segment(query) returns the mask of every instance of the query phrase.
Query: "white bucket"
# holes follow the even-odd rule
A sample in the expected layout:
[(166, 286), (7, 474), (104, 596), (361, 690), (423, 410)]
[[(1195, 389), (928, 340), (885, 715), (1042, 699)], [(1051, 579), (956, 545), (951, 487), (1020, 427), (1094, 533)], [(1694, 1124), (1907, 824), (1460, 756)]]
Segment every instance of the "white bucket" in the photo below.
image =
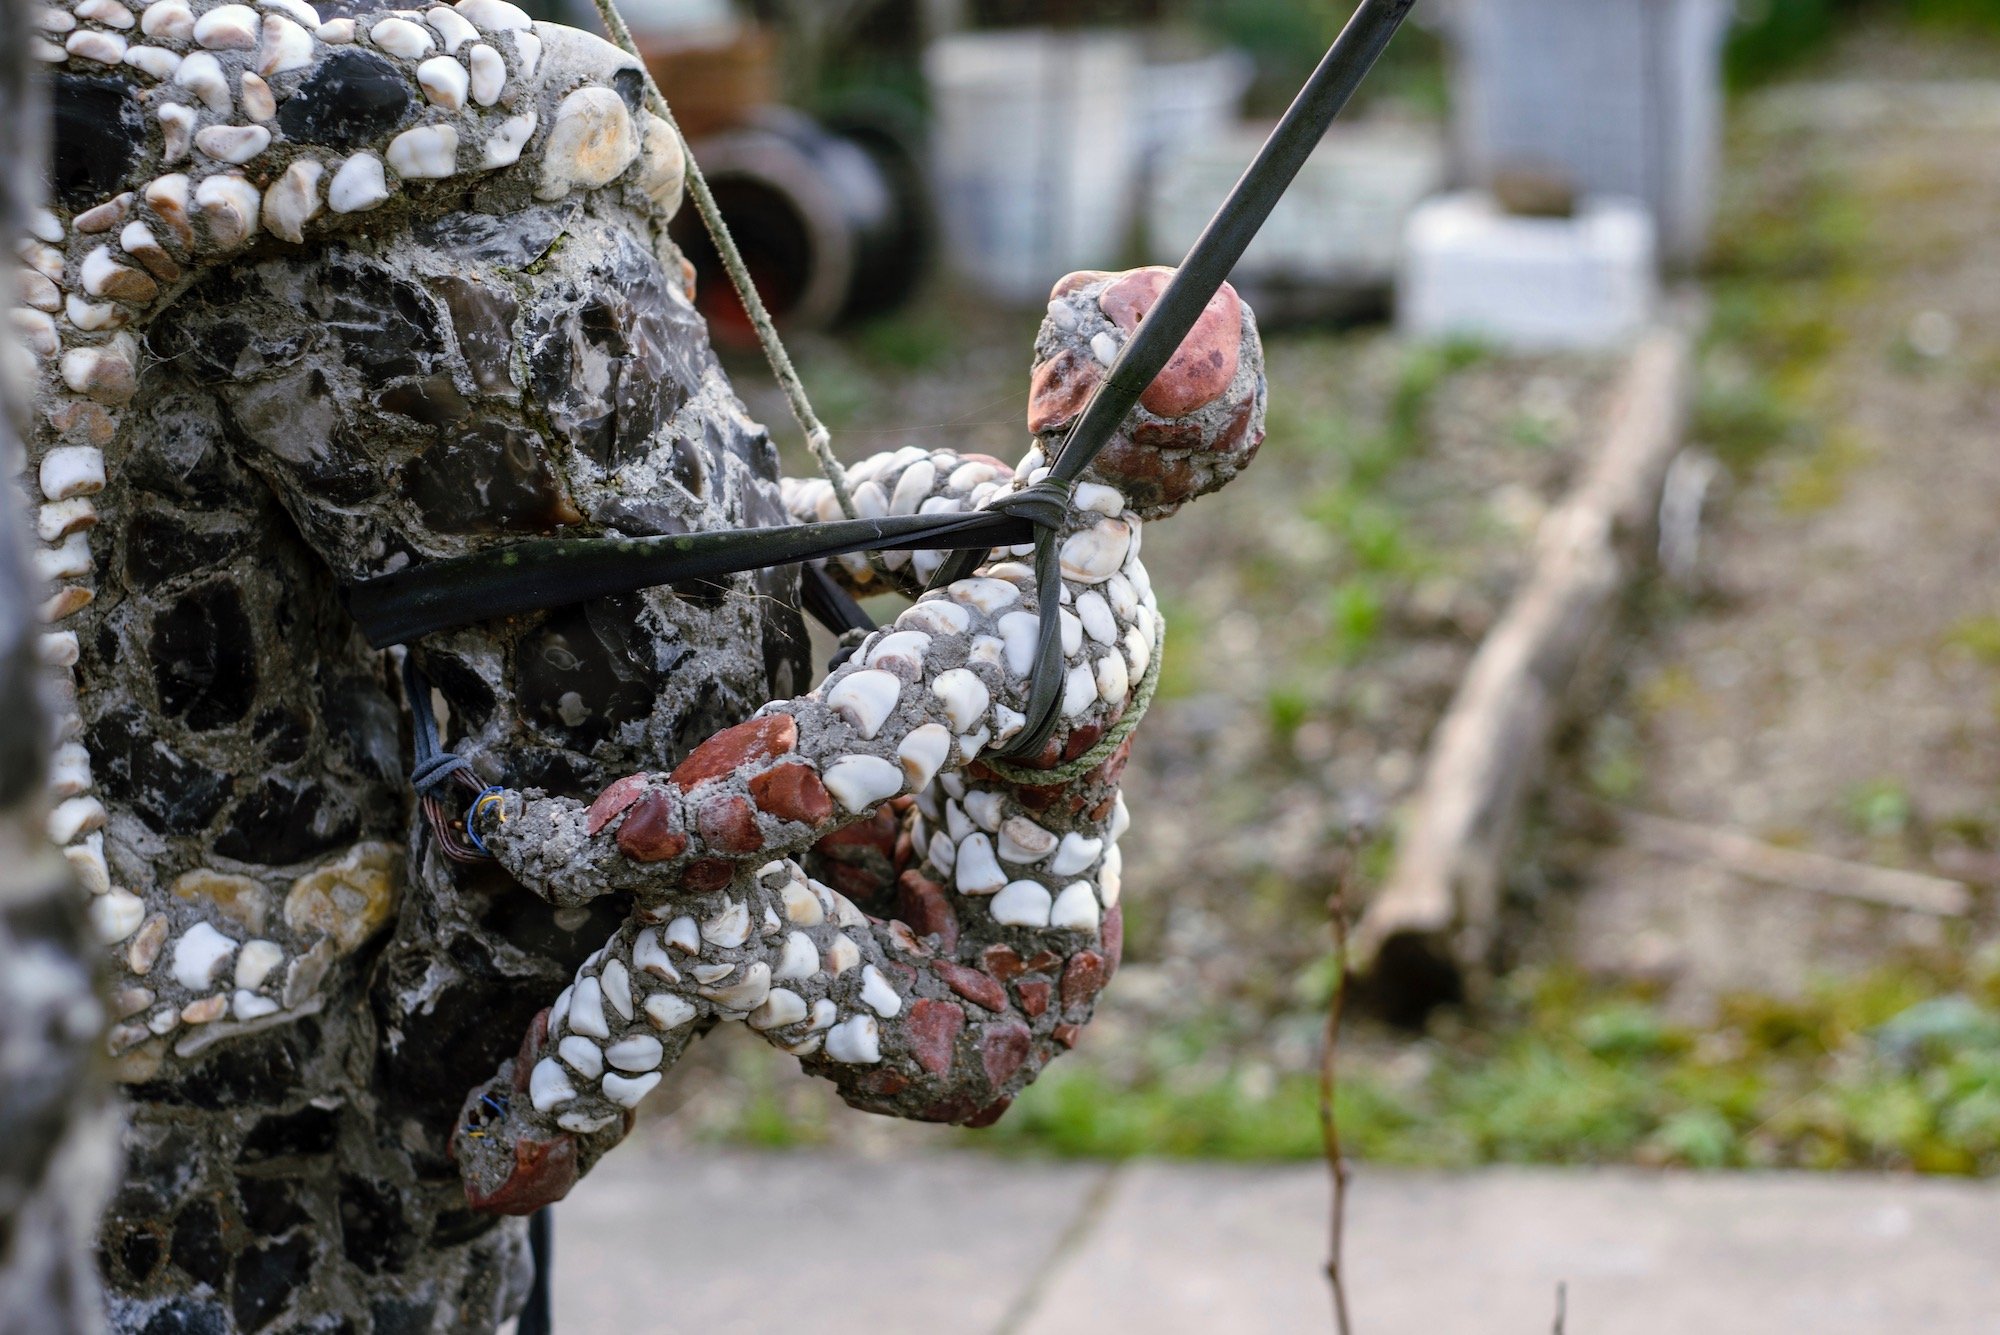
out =
[(997, 299), (1026, 304), (1040, 304), (1055, 281), (1073, 269), (1110, 267), (1122, 254), (1131, 222), (1139, 143), (1136, 122), (1139, 57), (1136, 39), (1120, 32), (1058, 33), (1038, 29), (958, 34), (934, 42), (924, 56), (933, 112), (933, 178), (949, 257), (955, 269)]

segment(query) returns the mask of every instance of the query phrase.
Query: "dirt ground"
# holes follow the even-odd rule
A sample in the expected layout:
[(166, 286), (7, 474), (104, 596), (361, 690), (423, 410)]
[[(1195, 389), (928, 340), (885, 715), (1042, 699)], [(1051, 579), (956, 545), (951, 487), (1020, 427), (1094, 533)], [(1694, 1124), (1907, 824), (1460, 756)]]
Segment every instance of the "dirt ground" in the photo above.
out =
[[(1623, 637), (1619, 688), (1580, 746), (1570, 782), (1616, 804), (1863, 864), (1926, 871), (1990, 893), (2000, 874), (2000, 536), (1993, 519), (2000, 502), (2000, 247), (1991, 225), (2000, 201), (2000, 87), (1863, 78), (1872, 69), (1921, 66), (1916, 54), (1850, 51), (1828, 79), (1763, 94), (1737, 116), (1696, 442), (1729, 464), (1712, 498), (1691, 593), (1656, 588), (1640, 601)], [(1666, 980), (1691, 1008), (1733, 989), (1796, 993), (1816, 974), (1859, 968), (1897, 951), (1966, 943), (1978, 929), (1744, 878), (1726, 869), (1618, 846), (1567, 847), (1547, 860), (1548, 875), (1574, 885), (1572, 929), (1540, 944), (1598, 971)], [(1588, 823), (1558, 814), (1559, 843)]]

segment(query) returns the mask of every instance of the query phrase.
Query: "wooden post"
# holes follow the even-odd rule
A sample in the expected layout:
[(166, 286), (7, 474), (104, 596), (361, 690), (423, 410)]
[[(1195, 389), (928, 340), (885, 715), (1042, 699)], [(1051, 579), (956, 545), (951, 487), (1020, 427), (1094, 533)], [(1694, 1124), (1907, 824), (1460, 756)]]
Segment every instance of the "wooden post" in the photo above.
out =
[(1681, 443), (1691, 379), (1694, 315), (1690, 310), (1653, 329), (1634, 349), (1615, 396), (1602, 445), (1581, 480), (1543, 523), (1529, 574), (1480, 648), (1432, 738), (1420, 787), (1407, 813), (1391, 872), (1354, 932), (1354, 965), (1388, 993), (1419, 991), (1435, 1001), (1455, 995), (1486, 963), (1493, 941), (1506, 859), (1525, 799), (1534, 790), (1579, 663), (1616, 611), (1619, 595), (1649, 553), (1665, 474)]

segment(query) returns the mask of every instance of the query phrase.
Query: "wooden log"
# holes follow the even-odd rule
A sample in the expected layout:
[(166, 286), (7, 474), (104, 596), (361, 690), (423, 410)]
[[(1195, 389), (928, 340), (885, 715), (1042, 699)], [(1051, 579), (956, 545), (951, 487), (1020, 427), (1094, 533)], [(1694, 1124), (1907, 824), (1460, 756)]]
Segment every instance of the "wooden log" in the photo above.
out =
[(1742, 832), (1631, 811), (1611, 813), (1630, 844), (1662, 856), (1714, 866), (1743, 878), (1932, 916), (1963, 917), (1971, 913), (1975, 896), (1965, 883), (1917, 872), (1884, 867), (1768, 844)]
[(1688, 309), (1646, 334), (1632, 352), (1615, 394), (1602, 443), (1582, 478), (1541, 526), (1530, 571), (1500, 620), (1481, 645), (1432, 737), (1420, 786), (1406, 814), (1391, 871), (1354, 932), (1354, 966), (1398, 1007), (1454, 998), (1484, 968), (1493, 943), (1506, 857), (1526, 799), (1536, 786), (1578, 665), (1614, 615), (1622, 591), (1650, 553), (1664, 477), (1681, 444), (1690, 391), (1694, 313)]

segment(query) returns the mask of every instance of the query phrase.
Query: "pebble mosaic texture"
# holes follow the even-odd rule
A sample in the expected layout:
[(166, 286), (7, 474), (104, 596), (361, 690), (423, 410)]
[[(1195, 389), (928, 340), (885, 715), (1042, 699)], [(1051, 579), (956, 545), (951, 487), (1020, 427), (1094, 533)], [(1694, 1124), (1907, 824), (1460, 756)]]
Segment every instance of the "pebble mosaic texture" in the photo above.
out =
[[(499, 867), (451, 864), (412, 820), (395, 675), (345, 618), (338, 585), (531, 534), (668, 534), (832, 516), (826, 483), (779, 481), (775, 448), (729, 389), (690, 301), (691, 270), (666, 238), (685, 166), (674, 134), (642, 108), (638, 67), (611, 45), (492, 0), (413, 10), (90, 0), (43, 8), (31, 51), (52, 69), (55, 141), (50, 200), (21, 246), (15, 330), (38, 401), (26, 481), (37, 500), (43, 660), (64, 682), (49, 832), (85, 886), (115, 974), (110, 1056), (132, 1102), (127, 1172), (100, 1248), (118, 1330), (320, 1329), (491, 1330), (525, 1283), (519, 1213), (559, 1196), (629, 1125), (631, 1111), (695, 1034), (740, 1019), (876, 1112), (981, 1124), (1075, 1037), (1119, 957), (1120, 749), (1079, 779), (1039, 786), (1001, 781), (978, 758), (1020, 729), (1035, 632), (1033, 575), (1015, 558), (919, 600), (812, 691), (791, 569), (615, 598), (432, 637), (414, 651), (442, 706), (447, 742), (508, 795), (483, 828)], [(1087, 753), (1124, 711), (1162, 639), (1140, 552), (1140, 524), (1229, 479), (1261, 440), (1264, 378), (1251, 314), (1225, 289), (1077, 495), (1063, 550), (1064, 718), (1041, 768)], [(1037, 343), (1029, 427), (1054, 440), (1164, 281), (1146, 270), (1065, 278)], [(864, 514), (974, 507), (1037, 475), (1042, 444), (1019, 464), (916, 447), (862, 462), (851, 475)], [(843, 558), (836, 568), (858, 590), (919, 592), (936, 553)]]

